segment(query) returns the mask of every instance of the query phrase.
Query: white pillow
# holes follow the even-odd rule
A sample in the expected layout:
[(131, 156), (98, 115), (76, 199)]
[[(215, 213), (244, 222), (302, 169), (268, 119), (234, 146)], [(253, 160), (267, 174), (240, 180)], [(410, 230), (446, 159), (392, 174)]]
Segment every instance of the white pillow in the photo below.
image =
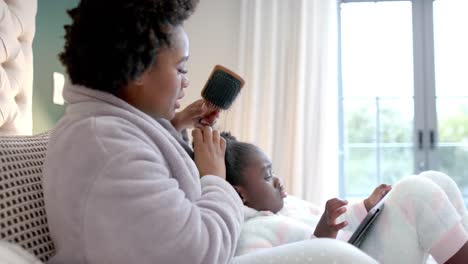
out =
[(40, 261), (35, 257), (19, 246), (5, 241), (0, 241), (0, 263), (13, 264), (42, 264), (42, 262)]

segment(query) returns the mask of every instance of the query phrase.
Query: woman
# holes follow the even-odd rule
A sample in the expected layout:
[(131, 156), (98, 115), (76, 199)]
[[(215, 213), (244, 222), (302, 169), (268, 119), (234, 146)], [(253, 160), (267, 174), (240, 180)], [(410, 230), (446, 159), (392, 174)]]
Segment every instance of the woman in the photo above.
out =
[(232, 257), (242, 222), (242, 203), (233, 189), (225, 180), (224, 155), (224, 141), (220, 140), (219, 133), (208, 127), (194, 131), (195, 164), (171, 135), (157, 122), (156, 118), (172, 120), (188, 85), (186, 65), (189, 56), (187, 36), (182, 26), (183, 21), (193, 12), (198, 1), (168, 1), (84, 0), (71, 12), (72, 24), (66, 27), (65, 48), (60, 57), (67, 70), (71, 83), (65, 88), (64, 97), (68, 104), (65, 114), (54, 129), (48, 148), (44, 176), (44, 188), (47, 213), (51, 234), (58, 251), (50, 263), (224, 263)]
[[(227, 263), (232, 260), (243, 221), (243, 204), (232, 186), (226, 182), (224, 158), (225, 141), (208, 126), (193, 131), (194, 161), (160, 122), (172, 120), (177, 129), (181, 123), (173, 118), (188, 85), (186, 63), (189, 57), (188, 38), (182, 25), (196, 7), (198, 0), (82, 0), (77, 7), (69, 12), (73, 23), (66, 27), (65, 46), (60, 58), (66, 69), (71, 83), (64, 89), (64, 97), (67, 102), (66, 113), (53, 130), (47, 152), (43, 183), (48, 222), (52, 238), (56, 246), (56, 254), (50, 263), (84, 263), (93, 264), (114, 263), (192, 263), (196, 264)], [(338, 251), (343, 260), (358, 259), (362, 262), (374, 263), (370, 258), (347, 245), (336, 246), (336, 242), (324, 242), (320, 245), (312, 245), (311, 254), (324, 256), (322, 248), (334, 245), (332, 259)], [(203, 113), (205, 119), (210, 119), (211, 113)], [(193, 114), (184, 120), (198, 119)]]

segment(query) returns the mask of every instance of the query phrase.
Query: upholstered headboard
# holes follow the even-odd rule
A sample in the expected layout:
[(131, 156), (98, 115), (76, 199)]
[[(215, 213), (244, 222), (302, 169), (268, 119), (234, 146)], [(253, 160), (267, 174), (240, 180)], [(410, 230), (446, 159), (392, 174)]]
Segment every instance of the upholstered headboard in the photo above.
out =
[(0, 0), (0, 135), (27, 134), (32, 134), (32, 99), (33, 77), (33, 65), (32, 44), (35, 32), (35, 21), (37, 9), (37, 0)]

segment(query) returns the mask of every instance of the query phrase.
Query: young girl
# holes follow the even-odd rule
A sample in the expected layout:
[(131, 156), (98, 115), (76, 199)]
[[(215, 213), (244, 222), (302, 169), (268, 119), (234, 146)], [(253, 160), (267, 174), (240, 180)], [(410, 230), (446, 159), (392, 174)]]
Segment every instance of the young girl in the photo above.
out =
[[(328, 200), (325, 210), (319, 221), (319, 209), (293, 198), (286, 198), (286, 194), (278, 178), (273, 175), (271, 162), (262, 150), (254, 145), (237, 141), (229, 133), (222, 133), (222, 137), (226, 140), (226, 178), (234, 187), (244, 203), (245, 219), (238, 245), (236, 255), (241, 255), (263, 249), (316, 237), (336, 238), (339, 230), (354, 231), (369, 210), (389, 192), (391, 187), (387, 185), (378, 186), (370, 197), (360, 203), (347, 207), (347, 202), (337, 199)], [(438, 263), (466, 263), (468, 235), (466, 231), (468, 226), (468, 217), (459, 190), (453, 181), (445, 175), (437, 172), (427, 172), (417, 176), (408, 177), (396, 184), (385, 200), (385, 209), (361, 246), (362, 250), (382, 263), (424, 263), (430, 253)], [(349, 237), (340, 234), (342, 238)]]

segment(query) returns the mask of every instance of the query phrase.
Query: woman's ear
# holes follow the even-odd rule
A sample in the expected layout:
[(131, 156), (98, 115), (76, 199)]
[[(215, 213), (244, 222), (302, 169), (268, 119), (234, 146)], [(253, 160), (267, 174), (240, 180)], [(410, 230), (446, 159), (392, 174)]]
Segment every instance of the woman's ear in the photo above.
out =
[(235, 185), (233, 185), (234, 188), (239, 195), (244, 205), (248, 202), (247, 193), (245, 189), (241, 186)]
[(137, 86), (141, 87), (144, 86), (150, 76), (149, 70), (147, 69), (142, 73), (135, 79), (131, 82), (136, 86)]
[(144, 83), (145, 73), (144, 73), (141, 75), (132, 82), (137, 86), (141, 86), (139, 87), (143, 86)]

